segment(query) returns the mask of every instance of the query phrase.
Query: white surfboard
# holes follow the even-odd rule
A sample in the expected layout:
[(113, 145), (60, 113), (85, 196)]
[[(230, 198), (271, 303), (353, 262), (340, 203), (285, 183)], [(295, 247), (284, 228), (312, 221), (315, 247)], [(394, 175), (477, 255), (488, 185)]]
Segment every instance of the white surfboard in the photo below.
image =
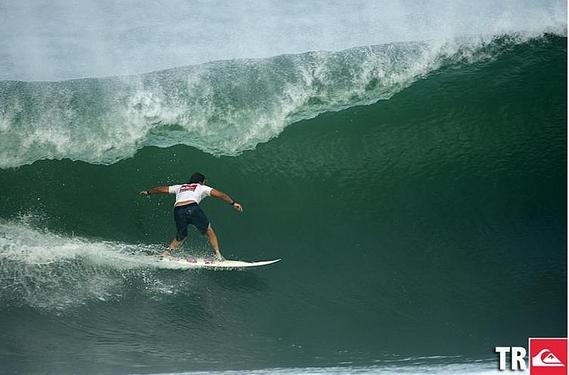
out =
[(199, 269), (199, 268), (212, 269), (239, 269), (256, 267), (268, 265), (281, 261), (281, 259), (261, 261), (251, 262), (232, 260), (216, 261), (218, 260), (203, 258), (177, 258), (168, 256), (160, 259), (160, 261), (175, 267)]

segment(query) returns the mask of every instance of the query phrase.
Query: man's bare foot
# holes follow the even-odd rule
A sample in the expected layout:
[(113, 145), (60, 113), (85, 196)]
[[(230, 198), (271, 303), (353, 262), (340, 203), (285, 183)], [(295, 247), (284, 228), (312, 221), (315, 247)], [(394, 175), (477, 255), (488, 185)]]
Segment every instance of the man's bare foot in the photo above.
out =
[(171, 256), (171, 253), (167, 250), (160, 254), (161, 257), (170, 256)]

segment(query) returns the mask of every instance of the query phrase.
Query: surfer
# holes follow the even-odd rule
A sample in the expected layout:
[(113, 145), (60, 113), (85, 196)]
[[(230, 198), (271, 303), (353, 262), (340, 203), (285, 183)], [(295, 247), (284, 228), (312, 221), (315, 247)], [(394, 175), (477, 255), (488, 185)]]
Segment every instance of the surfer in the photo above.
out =
[(162, 186), (153, 188), (148, 190), (141, 191), (140, 194), (146, 196), (157, 193), (163, 193), (176, 194), (176, 199), (174, 207), (174, 217), (177, 230), (176, 236), (162, 256), (169, 256), (170, 252), (178, 248), (186, 238), (188, 234), (187, 226), (190, 224), (194, 225), (202, 235), (207, 235), (210, 243), (215, 252), (216, 258), (221, 261), (224, 259), (220, 251), (217, 237), (207, 217), (198, 204), (205, 196), (212, 196), (228, 203), (239, 212), (243, 212), (243, 207), (228, 195), (220, 191), (206, 185), (206, 179), (204, 175), (200, 173), (194, 173), (190, 178), (190, 182), (180, 185)]

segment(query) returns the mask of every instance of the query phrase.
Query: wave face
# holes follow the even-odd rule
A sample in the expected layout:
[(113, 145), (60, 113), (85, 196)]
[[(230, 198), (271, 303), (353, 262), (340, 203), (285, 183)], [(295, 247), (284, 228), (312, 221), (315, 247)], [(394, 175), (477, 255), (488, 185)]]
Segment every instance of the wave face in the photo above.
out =
[(388, 99), (397, 92), (441, 67), (491, 59), (526, 40), (529, 36), (517, 35), (491, 39), (474, 38), (441, 43), (432, 42), (394, 44), (357, 48), (335, 53), (316, 52), (257, 60), (231, 60), (128, 77), (78, 80), (55, 82), (28, 82), (0, 81), (0, 167), (4, 168), (30, 164), (37, 160), (66, 158), (94, 163), (109, 164), (134, 155), (137, 150), (145, 146), (167, 147), (178, 144), (189, 145), (216, 156), (225, 155), (235, 156), (277, 136), (290, 124), (328, 112)]
[[(477, 373), (496, 365), (495, 345), (526, 346), (528, 336), (564, 336), (566, 332), (566, 246), (567, 38), (548, 35), (523, 41), (495, 40), (458, 60), (455, 52), (434, 71), (422, 68), (430, 58), (422, 43), (353, 49), (339, 53), (294, 55), (259, 61), (231, 61), (155, 73), (133, 78), (70, 81), (55, 83), (2, 82), (2, 98), (21, 110), (3, 124), (2, 161), (19, 168), (0, 169), (0, 362), (7, 373), (153, 373), (269, 369), (308, 369), (429, 372), (463, 367)], [(174, 234), (171, 196), (140, 197), (136, 192), (152, 186), (184, 181), (195, 169), (206, 174), (211, 185), (226, 191), (244, 204), (242, 216), (210, 198), (201, 203), (219, 236), (226, 258), (249, 260), (284, 258), (276, 265), (248, 272), (203, 272), (164, 268), (154, 257)], [(257, 108), (301, 119), (272, 140), (240, 153), (279, 130), (252, 131)], [(179, 256), (212, 253), (194, 229)], [(114, 120), (102, 108), (121, 108), (112, 115), (141, 119), (140, 123)], [(382, 74), (379, 65), (365, 73), (363, 60), (389, 65)], [(51, 124), (41, 144), (38, 123)], [(148, 133), (134, 146), (142, 125)], [(228, 122), (248, 125), (241, 130), (227, 126)], [(284, 103), (304, 103), (291, 112)], [(187, 126), (201, 116), (202, 127)], [(314, 116), (325, 109), (343, 109)], [(194, 111), (180, 110), (192, 102)]]

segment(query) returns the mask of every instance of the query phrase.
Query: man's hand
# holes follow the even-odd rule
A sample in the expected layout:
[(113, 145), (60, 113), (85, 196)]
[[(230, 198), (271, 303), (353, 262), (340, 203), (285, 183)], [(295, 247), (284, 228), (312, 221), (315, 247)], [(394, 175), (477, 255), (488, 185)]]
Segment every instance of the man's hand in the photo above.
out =
[(234, 201), (233, 208), (235, 209), (239, 212), (243, 212), (243, 208), (239, 203), (235, 202)]
[(155, 187), (148, 190), (141, 191), (139, 194), (145, 196), (152, 195), (150, 194), (165, 193), (169, 193), (169, 186), (161, 186), (159, 187)]

